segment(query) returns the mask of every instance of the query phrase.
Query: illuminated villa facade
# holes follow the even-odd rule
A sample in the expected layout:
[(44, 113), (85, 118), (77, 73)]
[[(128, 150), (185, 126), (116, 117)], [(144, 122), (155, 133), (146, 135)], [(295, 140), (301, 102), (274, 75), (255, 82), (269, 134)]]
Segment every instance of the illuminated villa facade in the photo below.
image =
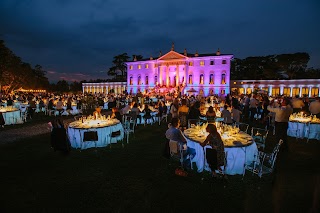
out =
[(220, 54), (219, 50), (214, 54), (190, 54), (185, 51), (182, 53), (175, 52), (173, 46), (170, 51), (156, 59), (152, 58), (145, 60), (138, 61), (135, 59), (131, 62), (127, 62), (127, 89), (128, 93), (135, 94), (139, 92), (148, 92), (151, 90), (155, 90), (158, 92), (163, 92), (178, 91), (184, 94), (192, 91), (197, 94), (206, 96), (211, 95), (224, 95), (230, 93), (230, 66), (233, 55), (229, 54)]

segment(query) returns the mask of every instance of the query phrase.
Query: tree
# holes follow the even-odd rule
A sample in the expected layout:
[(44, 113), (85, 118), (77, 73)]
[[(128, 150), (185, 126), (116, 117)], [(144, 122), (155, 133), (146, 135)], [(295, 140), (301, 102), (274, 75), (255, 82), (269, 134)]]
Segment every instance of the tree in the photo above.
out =
[(113, 65), (108, 71), (108, 75), (115, 76), (115, 78), (118, 78), (118, 73), (120, 73), (120, 78), (124, 80), (126, 79), (127, 69), (126, 63), (130, 57), (126, 54), (128, 53), (122, 53), (122, 54), (115, 56), (114, 55), (114, 60), (112, 61)]

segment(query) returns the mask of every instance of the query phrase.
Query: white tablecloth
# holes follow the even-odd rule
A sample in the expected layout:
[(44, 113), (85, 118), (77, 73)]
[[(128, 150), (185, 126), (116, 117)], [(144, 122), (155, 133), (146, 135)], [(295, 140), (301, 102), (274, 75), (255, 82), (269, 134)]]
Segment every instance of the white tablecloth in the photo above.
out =
[[(320, 140), (320, 124), (314, 123), (310, 123), (310, 125), (307, 124), (309, 123), (297, 122), (288, 122), (288, 126), (287, 135), (292, 137), (305, 138), (315, 139)], [(310, 131), (310, 135), (309, 133)]]
[(5, 125), (18, 124), (24, 123), (23, 122), (21, 116), (20, 110), (15, 110), (17, 111), (3, 112), (2, 111), (3, 118), (4, 116), (5, 124)]
[[(121, 123), (119, 123), (114, 125), (103, 127), (86, 129), (82, 128), (76, 128), (68, 127), (68, 136), (72, 147), (75, 148), (81, 148), (81, 142), (83, 139), (84, 132), (92, 130), (93, 131), (97, 131), (98, 135), (98, 138), (97, 147), (104, 147), (110, 144), (111, 143), (115, 143), (118, 141), (122, 140), (124, 137), (124, 131), (123, 127)], [(93, 142), (85, 142), (82, 147), (85, 149), (95, 147), (95, 143)], [(111, 133), (114, 132), (119, 131), (120, 129), (120, 135), (114, 138), (111, 138)]]
[[(252, 143), (252, 144), (248, 146), (240, 147), (224, 148), (227, 153), (227, 161), (226, 174), (230, 175), (243, 174), (243, 171), (245, 162), (249, 162), (254, 160), (256, 155), (257, 155), (258, 151), (257, 147), (255, 143)], [(187, 146), (196, 150), (196, 154), (192, 160), (192, 162), (195, 162), (197, 166), (198, 170), (198, 172), (202, 172), (204, 169), (209, 171), (210, 169), (207, 163), (205, 166), (205, 160), (204, 149), (199, 143), (186, 138), (187, 140)]]

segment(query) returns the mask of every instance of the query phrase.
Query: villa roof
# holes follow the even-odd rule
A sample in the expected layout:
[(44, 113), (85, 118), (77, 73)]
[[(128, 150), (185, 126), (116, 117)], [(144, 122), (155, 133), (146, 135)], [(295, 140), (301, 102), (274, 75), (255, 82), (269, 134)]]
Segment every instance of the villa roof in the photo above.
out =
[[(185, 56), (183, 52), (181, 53), (173, 51), (176, 53), (181, 55), (185, 57), (192, 58), (204, 57), (211, 56), (222, 56), (233, 55), (231, 54), (222, 54), (218, 55), (215, 53), (210, 53), (198, 54), (198, 56), (195, 56), (196, 53), (187, 53), (187, 56)], [(157, 59), (161, 58), (171, 52), (173, 52), (171, 51), (169, 51), (169, 52), (161, 56), (157, 57), (153, 57), (152, 61), (153, 60), (159, 60)], [(151, 59), (149, 58), (145, 58), (137, 61), (128, 61), (131, 62), (148, 61)]]

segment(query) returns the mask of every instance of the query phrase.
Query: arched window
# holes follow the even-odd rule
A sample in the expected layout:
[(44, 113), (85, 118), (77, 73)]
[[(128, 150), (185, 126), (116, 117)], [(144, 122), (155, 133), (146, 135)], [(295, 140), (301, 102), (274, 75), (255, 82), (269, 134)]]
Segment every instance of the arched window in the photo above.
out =
[(141, 85), (141, 76), (138, 76), (138, 85)]
[(148, 85), (149, 84), (148, 80), (148, 76), (146, 76), (145, 79), (145, 84)]
[(154, 78), (154, 84), (156, 85), (158, 82), (158, 77), (156, 75)]
[(202, 73), (200, 76), (200, 80), (199, 84), (204, 84), (204, 75)]
[(130, 81), (130, 85), (133, 85), (133, 77), (131, 75), (130, 79), (129, 83)]
[(226, 84), (226, 75), (227, 74), (223, 73), (221, 79), (221, 84)]
[(214, 84), (214, 74), (210, 74), (209, 84)]
[(189, 84), (193, 84), (192, 77), (192, 75), (189, 75), (188, 85)]

